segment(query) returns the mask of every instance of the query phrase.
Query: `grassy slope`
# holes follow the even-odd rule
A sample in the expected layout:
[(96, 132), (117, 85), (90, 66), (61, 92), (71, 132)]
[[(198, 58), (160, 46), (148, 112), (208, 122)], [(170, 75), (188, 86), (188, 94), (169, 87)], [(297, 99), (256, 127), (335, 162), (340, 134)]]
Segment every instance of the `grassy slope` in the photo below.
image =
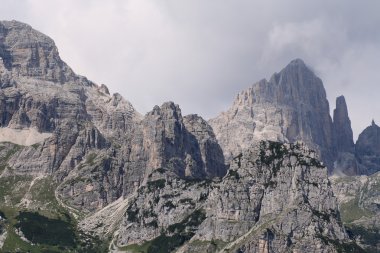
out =
[[(355, 196), (350, 196), (354, 198), (340, 205), (341, 215), (342, 220), (349, 234), (353, 238), (358, 242), (366, 247), (366, 252), (372, 253), (373, 252), (378, 252), (378, 246), (380, 246), (380, 228), (375, 225), (368, 226), (365, 221), (374, 218), (377, 214), (372, 211), (367, 209), (359, 203), (359, 197), (365, 198), (369, 195), (374, 194), (379, 191), (380, 187), (380, 181), (378, 181), (376, 175), (372, 175), (374, 176), (370, 176), (375, 183), (371, 185), (371, 189), (368, 189), (368, 183), (364, 185), (360, 192), (357, 192)], [(346, 177), (344, 178), (340, 178), (338, 182), (349, 183), (353, 183), (358, 179), (355, 177)]]

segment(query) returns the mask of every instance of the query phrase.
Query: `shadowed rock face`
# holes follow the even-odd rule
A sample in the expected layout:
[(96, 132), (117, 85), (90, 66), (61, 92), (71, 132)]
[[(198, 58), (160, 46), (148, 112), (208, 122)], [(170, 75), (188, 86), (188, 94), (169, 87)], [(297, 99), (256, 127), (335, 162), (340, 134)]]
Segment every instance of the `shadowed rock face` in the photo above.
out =
[(360, 164), (360, 169), (362, 173), (369, 175), (374, 173), (380, 170), (380, 128), (373, 120), (371, 126), (368, 127), (360, 134), (355, 146), (356, 150), (356, 155), (358, 160)]
[(254, 142), (263, 139), (288, 142), (302, 141), (319, 152), (323, 160), (332, 170), (335, 153), (334, 149), (332, 121), (329, 112), (329, 107), (322, 81), (306, 66), (302, 60), (298, 59), (293, 61), (280, 72), (273, 75), (269, 81), (263, 80), (255, 84), (248, 89), (239, 93), (230, 109), (209, 121), (215, 132), (217, 138), (223, 149), (227, 161)]
[(338, 152), (354, 152), (353, 131), (352, 133), (351, 122), (349, 118), (348, 113), (346, 102), (344, 96), (341, 96), (336, 99), (336, 109), (334, 109), (333, 124), (336, 143), (336, 148)]
[(342, 173), (346, 175), (357, 175), (361, 173), (355, 155), (355, 146), (353, 140), (353, 134), (351, 126), (351, 122), (348, 115), (348, 111), (346, 103), (344, 96), (341, 96), (336, 99), (336, 107), (334, 110), (333, 123), (335, 146), (337, 154), (334, 164), (334, 173)]

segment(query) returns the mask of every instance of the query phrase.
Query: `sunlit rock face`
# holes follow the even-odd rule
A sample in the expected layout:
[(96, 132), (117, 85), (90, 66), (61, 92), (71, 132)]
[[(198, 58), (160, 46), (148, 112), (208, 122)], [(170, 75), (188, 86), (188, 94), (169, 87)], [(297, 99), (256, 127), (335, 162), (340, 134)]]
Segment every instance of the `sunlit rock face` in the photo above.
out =
[(16, 152), (8, 158), (2, 176), (17, 174), (38, 176), (42, 174), (51, 175), (58, 181), (57, 196), (70, 206), (82, 212), (93, 212), (122, 197), (127, 197), (146, 179), (146, 175), (159, 168), (166, 166), (182, 178), (206, 178), (221, 177), (225, 175), (226, 169), (222, 151), (211, 128), (205, 120), (195, 115), (183, 117), (179, 106), (171, 102), (156, 107), (144, 116), (138, 113), (131, 104), (119, 94), (110, 94), (106, 85), (98, 85), (74, 73), (61, 59), (53, 40), (25, 24), (15, 21), (5, 21), (0, 23), (0, 141), (20, 145)]
[(227, 161), (254, 142), (261, 140), (269, 140), (285, 142), (301, 141), (317, 151), (331, 170), (335, 155), (332, 120), (329, 113), (329, 106), (322, 82), (305, 64), (302, 60), (296, 59), (279, 72), (274, 74), (269, 81), (263, 80), (253, 85), (248, 89), (238, 94), (231, 108), (209, 121), (224, 152)]

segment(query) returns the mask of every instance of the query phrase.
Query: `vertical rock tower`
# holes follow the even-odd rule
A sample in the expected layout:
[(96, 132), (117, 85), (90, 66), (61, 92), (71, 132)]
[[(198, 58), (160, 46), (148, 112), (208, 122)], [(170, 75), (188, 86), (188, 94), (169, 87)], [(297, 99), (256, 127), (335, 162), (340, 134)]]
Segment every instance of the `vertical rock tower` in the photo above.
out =
[(329, 104), (326, 98), (326, 93), (321, 80), (305, 64), (301, 59), (292, 60), (283, 70), (271, 76), (269, 81), (264, 79), (238, 94), (231, 108), (209, 121), (223, 150), (228, 162), (242, 150), (248, 147), (251, 143), (261, 140), (268, 140), (284, 142), (292, 142), (301, 141), (318, 151), (324, 162), (332, 169), (335, 154), (333, 136), (333, 126), (331, 117), (329, 113)]

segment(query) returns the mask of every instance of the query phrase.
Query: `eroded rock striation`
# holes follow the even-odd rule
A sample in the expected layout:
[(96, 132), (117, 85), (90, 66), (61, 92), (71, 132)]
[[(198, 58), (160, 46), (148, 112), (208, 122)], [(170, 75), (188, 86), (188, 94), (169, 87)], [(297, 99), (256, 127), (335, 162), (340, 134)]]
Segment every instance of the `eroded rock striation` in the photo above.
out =
[(332, 170), (335, 153), (332, 120), (329, 113), (329, 107), (322, 81), (308, 68), (302, 60), (296, 59), (278, 73), (274, 74), (269, 81), (264, 79), (238, 94), (231, 108), (209, 121), (224, 152), (227, 162), (254, 142), (264, 139), (275, 141), (290, 142), (302, 141), (312, 148), (318, 151), (330, 170)]
[(35, 30), (30, 25), (15, 21), (2, 21), (0, 24), (0, 58), (1, 88), (15, 86), (19, 83), (16, 79), (21, 78), (26, 79), (30, 78), (62, 84), (66, 82), (76, 81), (80, 79), (60, 58), (57, 49), (53, 40), (45, 35)]
[(333, 122), (334, 132), (336, 143), (336, 149), (340, 152), (348, 152), (353, 153), (354, 149), (353, 134), (351, 126), (351, 122), (348, 115), (348, 111), (346, 102), (344, 96), (339, 96), (336, 100), (336, 107), (334, 110)]
[(368, 252), (377, 252), (380, 244), (380, 173), (378, 172), (369, 176), (364, 175), (360, 176), (351, 176), (341, 177), (335, 176), (331, 178), (332, 185), (340, 206), (342, 220), (347, 228), (350, 235), (358, 243)]
[(303, 252), (317, 250), (321, 252), (337, 252), (338, 247), (346, 247), (360, 248), (350, 240), (340, 221), (339, 209), (327, 176), (327, 170), (316, 158), (316, 153), (301, 144), (283, 144), (276, 142), (266, 142), (262, 141), (244, 151), (232, 161), (230, 170), (223, 179), (194, 181), (186, 181), (164, 169), (156, 170), (148, 177), (148, 181), (138, 189), (133, 199), (129, 201), (113, 247), (122, 248), (129, 252), (143, 248), (149, 252), (194, 252), (207, 250), (211, 252), (261, 252), (260, 247), (269, 247), (271, 252), (281, 252), (292, 251)]
[(334, 164), (334, 173), (342, 173), (346, 175), (356, 175), (361, 174), (355, 154), (355, 145), (353, 139), (353, 134), (351, 126), (351, 122), (348, 115), (348, 111), (346, 102), (344, 96), (341, 96), (336, 99), (336, 108), (334, 109), (333, 124), (334, 134), (335, 146), (337, 153)]
[(127, 100), (118, 94), (110, 95), (106, 85), (99, 86), (83, 77), (76, 75), (61, 59), (53, 40), (33, 29), (28, 25), (15, 21), (0, 22), (0, 82), (1, 88), (0, 92), (1, 136), (8, 135), (1, 141), (8, 141), (9, 133), (22, 134), (26, 136), (32, 131), (36, 137), (27, 142), (14, 141), (20, 145), (16, 152), (7, 158), (6, 164), (1, 172), (2, 176), (29, 175), (36, 177), (42, 175), (52, 175), (60, 183), (57, 189), (57, 197), (69, 206), (80, 212), (93, 212), (132, 192), (146, 179), (146, 175), (159, 168), (165, 166), (182, 178), (211, 178), (224, 176), (226, 169), (222, 152), (209, 125), (200, 117), (193, 115), (182, 117), (180, 107), (171, 102), (156, 107), (144, 116), (140, 115)]
[[(111, 94), (104, 84), (98, 85), (74, 73), (60, 57), (53, 40), (25, 24), (15, 21), (1, 21), (0, 29), (0, 211), (6, 210), (7, 221), (0, 220), (0, 246), (9, 251), (26, 251), (56, 250), (57, 243), (49, 244), (23, 234), (21, 225), (11, 223), (20, 218), (20, 210), (33, 212), (30, 217), (51, 222), (64, 221), (72, 235), (72, 245), (58, 243), (62, 250), (69, 252), (135, 252), (141, 250), (145, 252), (272, 252), (337, 252), (349, 248), (361, 253), (361, 248), (350, 238), (341, 222), (339, 209), (330, 184), (326, 167), (318, 160), (320, 156), (331, 171), (337, 154), (345, 161), (340, 163), (344, 172), (355, 171), (342, 166), (347, 159), (340, 154), (355, 154), (362, 173), (371, 173), (377, 170), (378, 145), (376, 135), (378, 127), (374, 124), (363, 133), (353, 151), (350, 123), (344, 98), (339, 98), (333, 123), (329, 114), (329, 107), (321, 80), (300, 60), (295, 60), (268, 81), (262, 80), (247, 90), (240, 93), (229, 110), (208, 122), (197, 115), (183, 115), (178, 105), (169, 101), (141, 116), (119, 93)], [(370, 206), (371, 212), (375, 212), (376, 195), (370, 195), (371, 201), (357, 203)], [(13, 241), (25, 241), (15, 248)], [(345, 186), (338, 186), (337, 192), (341, 193)], [(37, 231), (47, 232), (47, 226)], [(38, 222), (28, 227), (33, 230)], [(350, 193), (357, 188), (350, 186)]]

